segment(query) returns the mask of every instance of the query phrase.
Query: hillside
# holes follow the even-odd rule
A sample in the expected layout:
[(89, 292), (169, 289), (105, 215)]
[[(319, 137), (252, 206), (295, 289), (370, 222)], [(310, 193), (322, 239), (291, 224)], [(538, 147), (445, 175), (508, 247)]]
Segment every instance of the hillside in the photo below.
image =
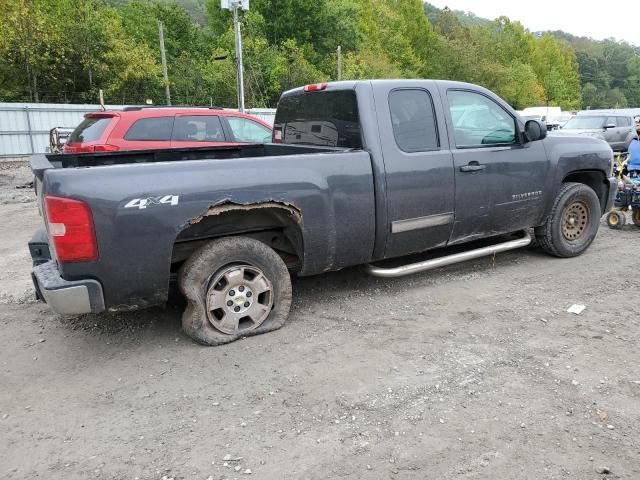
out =
[[(446, 9), (449, 11), (459, 20), (461, 24), (468, 27), (473, 26), (485, 26), (492, 22), (491, 20), (477, 16), (472, 12), (466, 12), (458, 10), (452, 10)], [(438, 17), (444, 11), (428, 2), (424, 2), (424, 10), (429, 20), (432, 24), (436, 22)]]
[[(516, 108), (542, 104), (555, 105), (568, 109), (640, 105), (640, 60), (637, 47), (613, 41), (598, 42), (558, 32), (540, 34), (527, 31), (522, 24), (504, 17), (489, 20), (470, 13), (437, 8), (420, 0), (251, 0), (251, 10), (242, 14), (244, 40), (246, 105), (257, 107), (275, 105), (282, 91), (303, 84), (336, 79), (336, 47), (342, 50), (342, 79), (383, 78), (446, 78), (480, 84), (498, 93)], [(163, 21), (171, 96), (175, 103), (235, 105), (236, 96), (233, 34), (229, 12), (220, 10), (220, 0), (76, 0), (72, 2), (3, 0), (3, 13), (0, 17), (0, 99), (7, 101), (94, 102), (100, 89), (109, 103), (165, 102), (165, 91), (158, 45), (158, 20)]]
[(582, 87), (583, 105), (593, 108), (630, 107), (640, 107), (640, 47), (611, 39), (599, 41), (586, 37), (575, 36), (562, 31), (553, 31), (553, 35), (569, 44), (576, 52), (576, 57), (578, 64)]
[[(596, 40), (588, 37), (578, 36), (562, 31), (549, 31), (551, 32), (535, 32), (536, 36), (540, 37), (547, 33), (568, 44), (575, 52), (580, 78), (582, 102), (584, 108), (640, 107), (640, 47), (611, 39), (605, 40)], [(436, 23), (440, 15), (446, 10), (455, 16), (461, 24), (468, 27), (479, 26), (486, 26), (491, 21), (477, 16), (471, 12), (443, 9), (426, 2), (424, 6), (425, 13), (432, 24)]]

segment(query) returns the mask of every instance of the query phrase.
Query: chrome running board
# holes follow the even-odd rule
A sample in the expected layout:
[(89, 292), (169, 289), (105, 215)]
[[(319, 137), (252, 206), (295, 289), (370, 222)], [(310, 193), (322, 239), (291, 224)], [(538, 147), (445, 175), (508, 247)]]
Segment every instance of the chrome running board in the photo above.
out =
[(364, 271), (369, 274), (377, 277), (392, 278), (404, 276), (466, 261), (519, 248), (525, 247), (531, 243), (532, 239), (530, 235), (527, 231), (523, 231), (523, 237), (518, 239), (508, 241), (498, 244), (436, 258), (424, 261), (392, 268), (384, 268), (368, 264), (364, 266)]

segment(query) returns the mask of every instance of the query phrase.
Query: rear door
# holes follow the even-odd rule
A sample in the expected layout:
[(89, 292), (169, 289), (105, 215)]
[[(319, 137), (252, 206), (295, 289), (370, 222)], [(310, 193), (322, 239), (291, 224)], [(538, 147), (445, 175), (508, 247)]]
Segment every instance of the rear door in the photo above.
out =
[(179, 148), (226, 145), (230, 144), (229, 135), (226, 131), (220, 118), (218, 115), (205, 114), (201, 115), (189, 113), (191, 114), (176, 114), (175, 121), (171, 143), (171, 148)]
[(442, 87), (441, 93), (448, 109), (447, 124), (455, 172), (455, 220), (450, 243), (458, 243), (477, 238), (509, 232), (537, 225), (543, 208), (544, 186), (550, 168), (543, 142), (522, 142), (521, 127), (514, 112), (487, 93), (470, 89)]
[(174, 117), (165, 115), (135, 120), (128, 128), (122, 137), (116, 134), (115, 129), (113, 134), (109, 139), (109, 143), (117, 146), (122, 150), (156, 149), (169, 148), (170, 146)]
[(413, 82), (411, 87), (394, 88), (386, 82), (372, 82), (385, 168), (388, 224), (387, 238), (384, 257), (392, 257), (445, 245), (449, 238), (454, 218), (454, 193), (455, 189), (452, 154), (449, 150), (446, 135), (438, 126), (444, 124), (440, 97), (433, 81)]

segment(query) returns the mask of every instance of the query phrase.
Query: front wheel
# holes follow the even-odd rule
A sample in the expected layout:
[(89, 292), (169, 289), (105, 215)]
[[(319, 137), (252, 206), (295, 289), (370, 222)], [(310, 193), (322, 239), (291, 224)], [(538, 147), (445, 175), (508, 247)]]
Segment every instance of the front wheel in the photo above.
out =
[(573, 257), (582, 254), (592, 243), (597, 233), (601, 214), (600, 203), (596, 194), (589, 186), (579, 183), (564, 183), (561, 188), (555, 200), (550, 214), (545, 224), (535, 229), (535, 234), (539, 244), (546, 252), (558, 257)]
[(247, 237), (227, 237), (210, 242), (193, 253), (180, 269), (179, 286), (188, 302), (182, 321), (184, 331), (197, 342), (208, 345), (220, 345), (244, 337), (268, 332), (282, 327), (288, 317), (292, 297), (290, 277), (285, 263), (275, 251), (260, 241)]

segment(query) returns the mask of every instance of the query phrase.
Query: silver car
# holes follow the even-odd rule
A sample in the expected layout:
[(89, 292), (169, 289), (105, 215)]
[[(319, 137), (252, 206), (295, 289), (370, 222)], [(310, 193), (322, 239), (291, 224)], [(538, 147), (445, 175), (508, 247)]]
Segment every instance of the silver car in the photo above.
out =
[(608, 142), (611, 147), (614, 151), (626, 151), (631, 141), (637, 137), (634, 120), (632, 116), (628, 115), (580, 115), (570, 118), (561, 129), (550, 133), (552, 135), (586, 135), (602, 139)]

